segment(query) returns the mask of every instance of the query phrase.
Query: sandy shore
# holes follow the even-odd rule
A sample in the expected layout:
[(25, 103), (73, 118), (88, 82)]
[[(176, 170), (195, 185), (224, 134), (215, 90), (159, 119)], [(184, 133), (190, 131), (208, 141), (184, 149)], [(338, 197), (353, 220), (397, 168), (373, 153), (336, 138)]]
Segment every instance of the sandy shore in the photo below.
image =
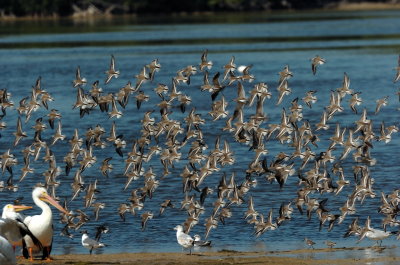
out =
[(340, 3), (331, 8), (334, 10), (349, 11), (375, 10), (387, 10), (400, 9), (400, 3), (375, 3), (365, 2), (362, 2), (358, 3)]
[[(359, 248), (311, 249), (307, 249), (287, 251), (257, 252), (243, 252), (229, 251), (209, 252), (195, 253), (191, 255), (184, 253), (131, 253), (88, 255), (90, 254), (58, 255), (53, 256), (53, 261), (49, 263), (37, 259), (33, 263), (22, 259), (18, 259), (18, 264), (45, 264), (62, 265), (66, 264), (83, 265), (117, 264), (132, 265), (152, 264), (167, 265), (189, 265), (197, 264), (201, 265), (212, 264), (271, 264), (278, 265), (289, 264), (293, 265), (308, 264), (363, 264), (372, 263), (393, 264), (400, 263), (400, 257), (388, 255), (383, 255), (373, 258), (334, 258), (338, 253), (348, 251), (355, 252), (370, 251), (383, 253), (388, 249), (375, 247), (376, 248)], [(317, 256), (324, 258), (315, 258)]]

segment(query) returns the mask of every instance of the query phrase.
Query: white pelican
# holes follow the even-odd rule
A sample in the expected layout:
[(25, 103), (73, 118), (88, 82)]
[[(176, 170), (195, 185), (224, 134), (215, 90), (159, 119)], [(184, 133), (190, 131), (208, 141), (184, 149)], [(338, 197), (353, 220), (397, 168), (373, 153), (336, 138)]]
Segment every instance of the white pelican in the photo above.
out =
[(14, 265), (16, 264), (16, 260), (14, 252), (10, 243), (4, 237), (0, 236), (0, 264), (5, 265)]
[[(52, 244), (53, 230), (52, 213), (51, 209), (45, 202), (52, 204), (55, 207), (63, 213), (68, 214), (68, 212), (48, 194), (45, 188), (41, 187), (35, 187), (32, 193), (32, 197), (35, 204), (42, 209), (42, 213), (40, 215), (28, 216), (25, 218), (24, 222), (32, 233), (41, 243), (43, 247), (43, 255), (42, 259), (51, 260), (50, 255)], [(27, 259), (29, 254), (29, 260), (33, 261), (33, 256), (32, 254), (33, 250), (37, 251), (37, 247), (35, 247), (32, 241), (31, 237), (26, 236), (24, 239), (27, 247), (28, 253), (25, 252), (24, 255)]]
[(184, 248), (189, 248), (190, 252), (190, 256), (191, 254), (191, 248), (193, 247), (194, 243), (194, 239), (189, 235), (183, 232), (183, 227), (180, 225), (178, 225), (173, 229), (177, 231), (176, 234), (177, 240), (180, 245)]
[(36, 238), (29, 230), (25, 224), (17, 220), (8, 219), (4, 219), (0, 218), (0, 265), (16, 264), (15, 255), (10, 242), (17, 241), (21, 241), (24, 236), (27, 235), (33, 236), (32, 237), (33, 244), (36, 244), (41, 249), (41, 244)]
[[(1, 218), (4, 219), (8, 219), (17, 220), (21, 222), (23, 222), (25, 218), (26, 217), (22, 214), (18, 212), (32, 208), (32, 206), (18, 205), (8, 204), (3, 207), (2, 216)], [(14, 251), (16, 246), (22, 246), (22, 238), (19, 239), (21, 240), (9, 242), (12, 244)]]
[(32, 209), (32, 206), (7, 204), (3, 207), (2, 216), (1, 218), (5, 219), (7, 218), (15, 220), (19, 220), (23, 221), (25, 218), (25, 216), (18, 212), (29, 209)]
[(82, 246), (90, 250), (90, 254), (92, 254), (93, 249), (100, 248), (100, 247), (104, 247), (105, 245), (96, 240), (89, 238), (87, 231), (86, 230), (82, 232)]

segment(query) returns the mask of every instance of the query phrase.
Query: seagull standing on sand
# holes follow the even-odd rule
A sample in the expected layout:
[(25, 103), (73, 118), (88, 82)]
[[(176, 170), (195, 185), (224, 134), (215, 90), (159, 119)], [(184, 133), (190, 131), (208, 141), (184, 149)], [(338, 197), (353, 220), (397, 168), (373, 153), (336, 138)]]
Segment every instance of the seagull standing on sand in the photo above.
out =
[(194, 239), (189, 235), (183, 232), (183, 227), (180, 225), (178, 225), (173, 229), (177, 231), (176, 234), (177, 240), (180, 245), (184, 248), (189, 248), (190, 252), (190, 256), (191, 254), (191, 250), (194, 244)]
[(96, 240), (89, 238), (87, 231), (86, 230), (82, 232), (82, 246), (88, 249), (91, 256), (93, 249), (94, 249), (106, 246), (104, 244), (99, 242)]

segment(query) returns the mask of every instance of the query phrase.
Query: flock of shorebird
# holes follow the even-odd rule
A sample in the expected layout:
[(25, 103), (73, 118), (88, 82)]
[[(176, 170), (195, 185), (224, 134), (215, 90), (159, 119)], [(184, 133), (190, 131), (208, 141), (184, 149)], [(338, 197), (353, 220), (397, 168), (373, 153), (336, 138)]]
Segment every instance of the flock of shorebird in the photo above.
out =
[[(69, 210), (66, 202), (62, 207), (57, 201), (56, 189), (60, 184), (57, 178), (62, 172), (51, 149), (69, 142), (70, 148), (63, 158), (66, 175), (75, 170), (71, 188), (71, 201), (84, 194), (84, 208), (93, 209), (96, 222), (105, 203), (97, 201), (98, 180), (88, 184), (84, 182), (83, 171), (97, 164), (95, 153), (106, 152), (110, 154), (98, 165), (101, 176), (112, 177), (113, 161), (123, 158), (126, 183), (123, 189), (127, 190), (132, 182), (143, 181), (144, 185), (131, 191), (128, 201), (116, 207), (123, 221), (127, 212), (134, 214), (145, 209), (145, 199), (151, 200), (166, 175), (182, 161), (188, 161), (181, 168), (183, 199), (179, 207), (189, 215), (182, 224), (176, 226), (178, 243), (187, 249), (197, 245), (209, 245), (210, 241), (202, 241), (198, 235), (193, 238), (188, 234), (199, 222), (205, 212), (207, 198), (215, 189), (217, 194), (211, 215), (204, 219), (206, 240), (212, 230), (232, 216), (231, 208), (247, 202), (248, 207), (243, 216), (252, 227), (257, 238), (267, 231), (277, 229), (292, 218), (294, 204), (301, 215), (305, 211), (309, 220), (315, 211), (321, 230), (327, 222), (329, 231), (355, 213), (357, 204), (376, 196), (373, 188), (374, 180), (369, 169), (377, 163), (370, 151), (376, 141), (389, 143), (393, 134), (399, 131), (398, 126), (381, 123), (379, 132), (375, 132), (367, 113), (377, 113), (388, 104), (388, 97), (377, 99), (375, 108), (371, 111), (365, 105), (361, 112), (356, 108), (363, 104), (360, 93), (351, 89), (349, 76), (345, 73), (340, 87), (330, 92), (330, 101), (322, 112), (320, 121), (314, 124), (304, 118), (302, 102), (310, 109), (317, 100), (317, 91), (309, 90), (301, 99), (295, 98), (288, 109), (279, 106), (292, 92), (288, 82), (294, 75), (286, 65), (280, 73), (276, 96), (272, 94), (265, 82), (255, 82), (256, 78), (251, 72), (253, 65), (237, 66), (233, 55), (228, 63), (210, 77), (211, 69), (215, 69), (205, 50), (198, 65), (190, 65), (177, 71), (170, 86), (153, 81), (162, 64), (156, 59), (144, 66), (136, 76), (136, 83), (129, 82), (116, 92), (104, 92), (99, 81), (95, 81), (89, 89), (78, 65), (73, 85), (77, 92), (74, 107), (82, 118), (87, 118), (93, 112), (102, 112), (113, 120), (109, 134), (100, 123), (85, 130), (85, 139), (81, 138), (78, 127), (70, 137), (62, 133), (62, 114), (56, 109), (47, 110), (54, 99), (50, 93), (42, 88), (40, 76), (28, 95), (15, 106), (8, 90), (0, 90), (1, 119), (5, 117), (9, 108), (18, 112), (14, 144), (0, 156), (2, 173), (9, 174), (7, 181), (1, 183), (1, 189), (17, 191), (13, 170), (18, 160), (13, 151), (16, 146), (26, 145), (22, 150), (23, 162), (19, 183), (34, 173), (30, 163), (41, 158), (50, 165), (43, 173), (45, 184), (39, 184), (32, 192), (33, 202), (43, 210), (40, 215), (24, 217), (15, 212), (28, 208), (17, 202), (4, 207), (0, 228), (1, 264), (15, 264), (15, 256), (11, 246), (22, 245), (24, 256), (33, 259), (33, 251), (43, 249), (43, 259), (50, 259), (53, 232), (51, 209), (45, 202), (52, 204), (62, 212), (63, 235), (71, 236), (69, 229), (79, 230), (90, 218), (83, 210)], [(274, 219), (272, 208), (266, 217), (256, 209), (251, 192), (260, 179), (278, 183), (277, 189), (284, 189), (287, 178), (296, 174), (299, 180), (297, 194), (281, 203), (278, 216)], [(358, 217), (354, 218), (344, 236), (357, 235), (360, 240), (367, 238), (382, 240), (391, 234), (385, 228), (399, 225), (398, 217), (400, 197), (398, 188), (390, 194), (381, 193), (381, 206), (379, 211), (383, 216), (383, 230), (372, 228), (369, 216), (363, 226), (358, 225)], [(117, 120), (123, 117), (132, 96), (136, 101), (136, 108), (142, 111), (153, 92), (144, 85), (149, 84), (160, 99), (156, 106), (150, 105), (144, 112), (138, 139), (130, 142), (124, 135), (117, 133)], [(223, 168), (241, 161), (231, 149), (232, 141), (246, 147), (253, 158), (246, 166), (245, 177), (238, 181), (236, 174), (217, 173)], [(203, 73), (203, 83), (199, 86), (201, 93), (208, 94), (211, 105), (207, 114), (198, 112), (191, 97), (185, 94), (193, 76)], [(344, 100), (349, 102), (349, 108), (357, 117), (353, 126), (343, 127), (337, 119), (333, 135), (327, 135), (326, 149), (316, 152), (324, 132), (329, 133), (335, 116), (345, 111)], [(46, 112), (48, 123), (54, 134), (51, 139), (44, 140), (41, 133), (48, 129), (43, 117), (36, 118), (33, 125), (33, 141), (27, 139), (26, 125), (39, 109)], [(344, 190), (351, 191), (340, 210), (335, 212), (326, 208), (328, 198), (322, 199), (317, 194), (339, 195)], [(210, 149), (202, 130), (206, 120), (211, 123), (224, 120), (224, 127), (214, 126), (215, 144)], [(105, 245), (99, 242), (100, 234), (109, 230), (102, 227), (95, 239), (89, 238), (87, 231), (82, 231), (82, 245), (92, 250)], [(269, 121), (263, 107), (275, 99), (275, 108), (282, 108), (280, 122)], [(273, 141), (286, 146), (292, 153), (281, 152), (267, 162), (268, 144)], [(120, 75), (113, 55), (106, 74), (104, 85)], [(316, 75), (318, 67), (326, 62), (324, 58), (317, 56), (311, 59), (311, 74)], [(169, 208), (173, 208), (177, 198), (172, 198), (161, 203), (159, 215)], [(142, 211), (142, 231), (155, 214), (151, 211)], [(211, 188), (207, 181), (210, 175), (219, 175), (220, 180), (216, 188)], [(353, 170), (353, 182), (346, 177), (343, 161)], [(227, 106), (232, 104), (225, 96), (236, 94), (234, 109)], [(157, 158), (161, 162), (162, 172), (152, 171)], [(400, 58), (394, 82), (400, 79)], [(0, 121), (0, 129), (6, 131), (7, 123)], [(130, 153), (124, 150), (128, 144), (133, 145)], [(314, 242), (306, 238), (306, 245), (313, 246)], [(328, 247), (333, 247), (335, 242), (327, 241)], [(11, 234), (9, 227), (16, 228), (16, 232)]]

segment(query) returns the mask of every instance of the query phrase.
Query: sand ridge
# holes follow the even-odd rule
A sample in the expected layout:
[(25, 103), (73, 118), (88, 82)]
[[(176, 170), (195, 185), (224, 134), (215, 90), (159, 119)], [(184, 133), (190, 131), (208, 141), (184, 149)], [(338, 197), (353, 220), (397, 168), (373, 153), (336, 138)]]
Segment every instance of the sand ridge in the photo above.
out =
[(32, 262), (19, 258), (17, 263), (22, 265), (33, 264), (41, 264), (64, 265), (70, 264), (77, 265), (101, 265), (105, 264), (138, 265), (146, 264), (171, 265), (188, 265), (197, 264), (201, 265), (216, 264), (272, 264), (277, 265), (290, 264), (294, 265), (311, 264), (359, 264), (374, 263), (378, 262), (383, 263), (400, 263), (400, 257), (386, 256), (371, 258), (337, 258), (323, 259), (309, 258), (316, 253), (332, 253), (343, 251), (363, 251), (367, 249), (374, 251), (385, 251), (386, 247), (372, 247), (368, 248), (360, 247), (352, 248), (337, 248), (331, 249), (327, 248), (317, 249), (304, 249), (284, 251), (250, 252), (233, 251), (225, 250), (214, 252), (197, 252), (191, 255), (187, 253), (130, 253), (108, 254), (79, 254), (55, 255), (52, 262), (43, 261), (38, 259)]

